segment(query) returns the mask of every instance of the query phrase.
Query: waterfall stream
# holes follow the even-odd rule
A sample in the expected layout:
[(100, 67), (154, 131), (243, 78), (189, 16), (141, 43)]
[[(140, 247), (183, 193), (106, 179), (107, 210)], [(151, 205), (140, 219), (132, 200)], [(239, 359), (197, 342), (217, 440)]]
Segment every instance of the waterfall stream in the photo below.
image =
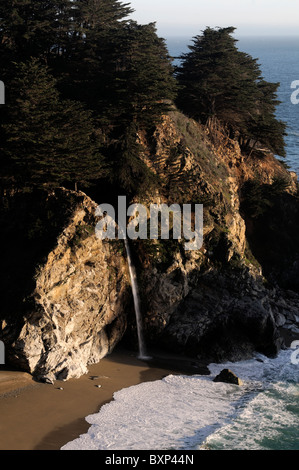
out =
[(139, 296), (138, 288), (137, 279), (135, 268), (132, 259), (130, 247), (127, 239), (125, 238), (124, 242), (127, 254), (128, 264), (130, 276), (133, 295), (135, 311), (136, 318), (138, 339), (139, 347), (139, 354), (138, 359), (151, 359), (147, 356), (146, 351), (145, 342), (143, 332), (143, 328)]

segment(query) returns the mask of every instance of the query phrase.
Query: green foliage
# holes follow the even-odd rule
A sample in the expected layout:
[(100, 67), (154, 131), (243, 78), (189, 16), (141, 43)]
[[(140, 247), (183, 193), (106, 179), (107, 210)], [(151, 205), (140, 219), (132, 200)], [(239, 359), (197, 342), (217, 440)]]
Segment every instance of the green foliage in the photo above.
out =
[(131, 124), (120, 129), (123, 133), (118, 134), (112, 145), (110, 145), (109, 154), (111, 180), (126, 192), (126, 194), (134, 194), (142, 195), (144, 191), (150, 187), (152, 187), (158, 183), (154, 175), (145, 163), (141, 160), (141, 154), (142, 150), (141, 146), (137, 141), (137, 128), (136, 124), (132, 123)]
[[(1, 56), (3, 53), (7, 57), (8, 61), (22, 61), (27, 60), (31, 57), (48, 56), (51, 54), (64, 54), (71, 39), (69, 34), (71, 30), (70, 25), (73, 21), (74, 15), (73, 3), (69, 0), (49, 0), (45, 1), (17, 0), (0, 0), (0, 32)], [(9, 67), (10, 63), (6, 63), (4, 68)]]
[[(129, 4), (116, 0), (49, 0), (40, 2), (29, 0), (0, 0), (0, 41), (1, 79), (7, 82), (7, 105), (0, 110), (1, 154), (0, 168), (7, 184), (30, 185), (64, 185), (74, 187), (78, 182), (85, 189), (90, 182), (98, 182), (106, 178), (117, 188), (131, 194), (142, 193), (159, 185), (158, 179), (148, 168), (142, 158), (142, 148), (139, 142), (139, 131), (150, 132), (164, 113), (169, 111), (179, 87), (178, 104), (186, 113), (206, 123), (213, 115), (227, 125), (233, 135), (238, 137), (244, 148), (249, 145), (249, 150), (259, 143), (283, 156), (283, 125), (275, 119), (277, 84), (269, 84), (262, 79), (257, 62), (248, 55), (237, 50), (233, 36), (234, 28), (206, 29), (202, 36), (197, 36), (176, 73), (176, 78), (164, 40), (158, 37), (155, 24), (140, 25), (128, 17), (133, 11)], [(189, 125), (184, 131), (186, 142), (181, 144), (197, 154), (203, 168), (210, 165), (209, 157), (197, 128)], [(184, 198), (184, 189), (176, 185), (180, 175), (175, 173), (176, 150), (168, 163), (174, 167), (173, 177), (169, 184), (174, 197)], [(108, 174), (103, 168), (108, 165)]]
[(10, 157), (13, 162), (15, 180), (23, 185), (47, 183), (53, 185), (67, 184), (79, 182), (85, 184), (102, 175), (103, 171), (102, 159), (98, 151), (100, 143), (93, 126), (91, 113), (85, 110), (80, 103), (61, 99), (55, 86), (57, 81), (50, 75), (48, 68), (35, 58), (26, 63), (20, 63), (16, 68), (15, 78), (10, 86), (10, 102), (7, 123), (3, 126), (6, 136), (6, 144), (3, 152)]
[(163, 112), (169, 110), (168, 101), (174, 99), (176, 86), (172, 74), (173, 71), (171, 65), (170, 60), (164, 40), (158, 37), (156, 33), (156, 28), (154, 24), (144, 25), (139, 25), (135, 22), (131, 21), (121, 30), (118, 37), (113, 39), (117, 44), (115, 48), (116, 54), (113, 59), (118, 65), (115, 71), (112, 90), (118, 105), (117, 109), (118, 117), (123, 123), (129, 120), (144, 125), (153, 125)]
[(242, 189), (242, 198), (241, 211), (248, 217), (255, 219), (262, 216), (270, 209), (275, 206), (276, 199), (287, 190), (290, 184), (285, 178), (275, 178), (272, 184), (262, 184), (258, 179), (246, 181)]
[(102, 22), (97, 23), (93, 16), (93, 28), (86, 31), (86, 38), (75, 53), (74, 64), (70, 64), (71, 69), (75, 66), (75, 73), (67, 73), (66, 82), (62, 79), (60, 86), (72, 99), (78, 96), (87, 103), (90, 108), (96, 111), (100, 126), (126, 126), (134, 122), (141, 126), (152, 126), (168, 108), (168, 101), (175, 97), (176, 83), (172, 75), (173, 71), (165, 43), (156, 33), (155, 24), (140, 25), (133, 21), (128, 21), (123, 24), (109, 28), (103, 28)]
[(256, 59), (245, 53), (238, 50), (236, 46), (237, 40), (232, 36), (236, 28), (230, 27), (214, 29), (208, 27), (202, 35), (194, 38), (193, 45), (189, 46), (190, 52), (182, 56), (182, 65), (176, 69), (176, 74), (180, 87), (177, 102), (178, 107), (190, 116), (200, 120), (204, 123), (208, 123), (209, 119), (215, 117), (227, 127), (233, 137), (238, 137), (242, 146), (251, 148), (260, 143), (279, 155), (284, 156), (284, 139), (285, 125), (277, 120), (275, 116), (275, 108), (278, 103), (276, 94), (279, 84), (268, 83), (263, 79)]
[(257, 111), (253, 113), (248, 124), (248, 135), (257, 142), (261, 142), (267, 148), (273, 152), (283, 157), (285, 156), (285, 148), (284, 137), (286, 128), (285, 124), (275, 118), (276, 107), (279, 103), (276, 93), (277, 91), (278, 85), (261, 80), (257, 85), (257, 89), (260, 95), (256, 94), (257, 98)]
[(112, 182), (128, 191), (136, 192), (153, 182), (153, 176), (140, 157), (141, 148), (137, 142), (140, 128), (148, 130), (158, 122), (162, 114), (168, 110), (169, 102), (175, 97), (176, 85), (170, 59), (164, 40), (158, 37), (154, 24), (140, 25), (127, 17), (133, 11), (129, 4), (116, 0), (48, 0), (44, 2), (34, 2), (30, 0), (0, 0), (0, 58), (2, 66), (1, 79), (8, 83), (7, 92), (8, 100), (5, 109), (0, 110), (1, 153), (1, 169), (8, 183), (28, 184), (69, 185), (79, 182), (85, 188), (91, 180), (99, 181), (108, 175), (103, 170), (103, 160), (101, 155), (105, 154), (109, 162), (109, 177)]
[(142, 240), (135, 243), (135, 249), (142, 254), (142, 258), (148, 261), (152, 266), (154, 265), (159, 271), (164, 272), (168, 267), (172, 265), (175, 259), (176, 254), (180, 252), (180, 241), (171, 239), (169, 240)]

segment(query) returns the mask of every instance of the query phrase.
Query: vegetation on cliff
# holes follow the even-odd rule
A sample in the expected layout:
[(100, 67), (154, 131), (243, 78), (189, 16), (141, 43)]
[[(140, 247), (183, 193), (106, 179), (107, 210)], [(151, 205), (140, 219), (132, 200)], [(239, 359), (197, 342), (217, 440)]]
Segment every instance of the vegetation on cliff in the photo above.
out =
[(0, 178), (2, 194), (0, 201), (1, 243), (2, 251), (0, 332), (10, 346), (14, 358), (42, 377), (54, 370), (57, 377), (68, 377), (81, 372), (82, 366), (104, 354), (121, 338), (130, 315), (128, 280), (121, 244), (106, 242), (99, 247), (95, 234), (95, 201), (115, 204), (120, 194), (133, 201), (204, 205), (204, 247), (191, 253), (185, 251), (181, 242), (172, 240), (134, 240), (134, 255), (140, 283), (148, 337), (175, 350), (195, 356), (224, 359), (230, 350), (232, 359), (247, 355), (255, 349), (272, 354), (280, 347), (276, 324), (292, 324), (299, 299), (268, 287), (263, 277), (298, 291), (298, 194), (294, 176), (274, 157), (273, 153), (284, 154), (284, 125), (275, 118), (277, 85), (263, 81), (256, 59), (237, 50), (232, 28), (208, 29), (196, 39), (175, 71), (164, 40), (158, 37), (154, 24), (142, 25), (128, 19), (131, 7), (117, 0), (56, 0), (44, 2), (0, 0), (0, 39), (1, 79), (6, 83), (6, 105), (0, 107)]
[[(62, 184), (73, 188), (77, 181), (86, 189), (86, 182), (95, 182), (108, 176), (106, 171), (99, 172), (104, 154), (111, 179), (126, 187), (138, 178), (146, 169), (137, 161), (133, 140), (140, 127), (150, 128), (168, 108), (166, 101), (174, 98), (175, 85), (171, 63), (164, 41), (157, 36), (154, 24), (140, 25), (126, 18), (132, 9), (117, 0), (77, 1), (31, 2), (20, 0), (0, 3), (0, 54), (2, 66), (1, 77), (7, 85), (7, 103), (1, 110), (1, 173), (6, 183), (21, 186), (32, 184)], [(133, 145), (126, 151), (129, 141)], [(119, 171), (114, 172), (116, 164)], [(54, 165), (56, 170), (53, 176)]]
[(49, 186), (80, 182), (86, 185), (92, 179), (103, 176), (103, 158), (100, 153), (101, 140), (94, 124), (91, 111), (85, 110), (80, 102), (62, 99), (56, 87), (57, 80), (50, 75), (48, 67), (34, 58), (25, 63), (18, 64), (15, 69), (16, 74), (10, 85), (10, 98), (14, 104), (7, 109), (7, 120), (3, 127), (6, 137), (4, 152), (16, 183), (22, 186), (29, 186), (46, 184)]
[(137, 141), (140, 131), (152, 135), (154, 127), (175, 102), (181, 110), (204, 125), (216, 118), (249, 154), (257, 143), (280, 155), (284, 154), (284, 125), (275, 118), (276, 96), (277, 85), (264, 81), (256, 60), (238, 50), (233, 36), (234, 28), (206, 29), (201, 36), (196, 37), (189, 53), (183, 56), (181, 65), (175, 72), (164, 40), (157, 36), (155, 24), (141, 25), (129, 18), (132, 8), (118, 0), (66, 0), (39, 2), (20, 0), (5, 2), (0, 0), (0, 39), (1, 79), (5, 81), (7, 90), (7, 104), (0, 109), (1, 150), (1, 182), (10, 188), (38, 185), (63, 185), (72, 189), (76, 187), (86, 190), (90, 184), (110, 184), (132, 196), (157, 183), (153, 174), (141, 159), (142, 150)]
[(177, 69), (176, 74), (180, 87), (177, 102), (178, 106), (188, 115), (205, 123), (216, 117), (222, 124), (228, 128), (231, 136), (237, 138), (241, 145), (243, 150), (251, 151), (257, 143), (284, 157), (284, 139), (285, 125), (276, 119), (275, 112), (278, 103), (276, 95), (279, 84), (268, 83), (262, 78), (260, 69), (256, 59), (237, 49), (237, 40), (233, 37), (234, 27), (216, 29), (208, 28), (201, 35), (194, 38), (193, 45), (189, 46), (190, 52), (182, 56), (182, 63)]
[[(173, 68), (164, 40), (158, 37), (154, 24), (142, 25), (129, 19), (132, 8), (118, 0), (65, 0), (42, 2), (19, 0), (5, 2), (0, 0), (0, 39), (1, 77), (6, 83), (6, 105), (0, 107), (0, 153), (1, 187), (12, 193), (16, 190), (61, 186), (71, 189), (81, 189), (96, 200), (105, 197), (107, 202), (114, 202), (119, 194), (138, 199), (158, 194), (168, 203), (203, 203), (205, 210), (205, 227), (214, 226), (214, 230), (207, 235), (206, 244), (222, 259), (228, 231), (236, 215), (229, 214), (233, 195), (237, 211), (241, 200), (242, 216), (250, 226), (260, 225), (290, 187), (294, 195), (285, 196), (296, 206), (294, 184), (289, 175), (268, 151), (284, 154), (284, 125), (275, 118), (277, 85), (263, 81), (257, 60), (238, 50), (233, 27), (208, 29), (194, 39), (189, 52), (183, 56), (179, 67)], [(163, 251), (164, 267), (169, 264), (179, 247)], [(297, 244), (290, 235), (287, 245), (296, 255)], [(251, 233), (253, 247), (248, 258), (260, 257)], [(157, 247), (148, 246), (146, 251), (157, 253)], [(237, 180), (232, 189), (231, 175)], [(262, 252), (267, 254), (268, 244)], [(275, 229), (270, 238), (275, 239)]]

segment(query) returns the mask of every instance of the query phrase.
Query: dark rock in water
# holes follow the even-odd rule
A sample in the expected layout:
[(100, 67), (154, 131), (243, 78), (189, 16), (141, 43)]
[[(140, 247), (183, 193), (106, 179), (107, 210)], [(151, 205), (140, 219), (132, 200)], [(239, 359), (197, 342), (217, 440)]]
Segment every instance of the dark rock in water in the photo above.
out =
[[(223, 363), (228, 361), (235, 362), (251, 358), (257, 352), (269, 357), (275, 356), (281, 348), (283, 342), (276, 323), (277, 302), (272, 291), (266, 288), (258, 275), (245, 268), (234, 272), (224, 270), (220, 272), (214, 269), (198, 275), (195, 288), (191, 288), (188, 294), (173, 311), (165, 323), (165, 327), (161, 337), (168, 350), (176, 353), (180, 352), (191, 357), (196, 357), (202, 362), (210, 363), (214, 362)], [(288, 308), (293, 305), (290, 301), (284, 311)], [(153, 299), (155, 294), (148, 298)], [(160, 299), (166, 299), (165, 295)]]
[(217, 375), (213, 381), (214, 382), (220, 382), (238, 385), (243, 385), (243, 383), (240, 378), (237, 377), (232, 371), (228, 369), (224, 369), (218, 376)]

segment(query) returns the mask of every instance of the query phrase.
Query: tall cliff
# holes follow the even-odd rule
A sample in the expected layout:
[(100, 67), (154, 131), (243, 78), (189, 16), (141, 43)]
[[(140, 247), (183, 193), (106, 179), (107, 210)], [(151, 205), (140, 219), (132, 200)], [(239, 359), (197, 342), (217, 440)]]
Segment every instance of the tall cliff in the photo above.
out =
[[(284, 344), (281, 328), (293, 334), (299, 333), (299, 287), (298, 283), (299, 251), (296, 230), (299, 224), (298, 213), (297, 178), (269, 153), (260, 148), (249, 156), (242, 155), (238, 142), (230, 139), (215, 121), (205, 128), (174, 110), (156, 128), (151, 135), (138, 135), (137, 139), (143, 148), (142, 158), (160, 183), (156, 188), (132, 200), (148, 204), (154, 202), (177, 203), (202, 203), (204, 207), (204, 247), (199, 251), (185, 252), (183, 242), (156, 240), (136, 240), (132, 244), (138, 276), (147, 342), (152, 349), (157, 346), (206, 360), (238, 359), (248, 357), (256, 350), (269, 355), (275, 354)], [(97, 203), (110, 202), (106, 200), (93, 201), (86, 195), (61, 188), (50, 192), (46, 190), (3, 195), (1, 203), (1, 246), (2, 250), (1, 285), (0, 338), (6, 343), (8, 361), (44, 380), (76, 378), (87, 371), (88, 365), (99, 361), (123, 338), (135, 342), (135, 326), (130, 285), (124, 248), (121, 241), (99, 241), (95, 235)]]
[(87, 364), (96, 363), (113, 349), (124, 333), (127, 323), (127, 307), (130, 289), (125, 259), (119, 255), (117, 246), (102, 242), (95, 237), (96, 216), (95, 216), (96, 204), (84, 194), (59, 189), (51, 193), (44, 191), (27, 194), (17, 194), (5, 199), (9, 206), (2, 211), (2, 222), (4, 229), (2, 245), (4, 264), (1, 274), (2, 296), (2, 328), (1, 335), (7, 348), (7, 355), (10, 362), (40, 378), (51, 380), (78, 377), (87, 372)]
[(275, 354), (283, 344), (281, 326), (298, 334), (299, 299), (298, 294), (298, 240), (296, 234), (299, 227), (297, 185), (297, 177), (270, 153), (260, 148), (249, 156), (243, 155), (237, 142), (231, 139), (216, 121), (210, 123), (210, 127), (204, 127), (175, 111), (167, 117), (149, 142), (145, 138), (139, 137), (145, 148), (144, 157), (146, 162), (157, 174), (163, 182), (163, 194), (165, 202), (202, 202), (204, 206), (204, 248), (198, 252), (186, 253), (180, 244), (169, 246), (168, 242), (157, 242), (154, 248), (141, 242), (136, 244), (136, 250), (139, 254), (140, 276), (149, 335), (153, 345), (158, 342), (174, 351), (178, 351), (209, 360), (239, 359), (250, 356), (255, 349), (268, 355)]

